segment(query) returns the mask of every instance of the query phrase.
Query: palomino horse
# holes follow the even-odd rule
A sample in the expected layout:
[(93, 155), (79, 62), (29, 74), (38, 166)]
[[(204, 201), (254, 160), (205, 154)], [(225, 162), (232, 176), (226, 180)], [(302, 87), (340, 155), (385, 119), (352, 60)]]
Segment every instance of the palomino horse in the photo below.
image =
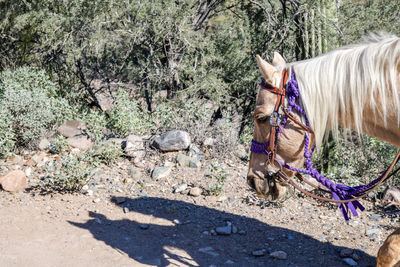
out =
[[(400, 148), (400, 38), (386, 34), (368, 36), (361, 43), (342, 47), (328, 53), (312, 59), (287, 64), (276, 51), (271, 65), (257, 55), (257, 61), (263, 77), (257, 97), (254, 115), (255, 123), (247, 181), (257, 194), (274, 200), (280, 198), (285, 194), (288, 184), (292, 184), (292, 177), (300, 172), (308, 174), (327, 187), (346, 218), (349, 212), (357, 215), (356, 208), (363, 210), (362, 206), (356, 199), (377, 185), (375, 181), (366, 186), (349, 187), (332, 183), (312, 168), (311, 155), (315, 147), (318, 149), (327, 133), (332, 132), (334, 136), (338, 136), (339, 128), (350, 129), (376, 137)], [(392, 266), (400, 260), (400, 231), (392, 234), (381, 248), (378, 257), (378, 266)], [(391, 166), (383, 178), (386, 179), (388, 173), (399, 160), (399, 153)]]

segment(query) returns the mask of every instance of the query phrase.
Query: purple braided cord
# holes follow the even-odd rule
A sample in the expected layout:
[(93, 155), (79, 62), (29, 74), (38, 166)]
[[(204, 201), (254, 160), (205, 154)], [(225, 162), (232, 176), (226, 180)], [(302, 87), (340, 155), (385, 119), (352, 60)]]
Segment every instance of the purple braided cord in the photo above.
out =
[[(306, 131), (305, 138), (305, 147), (304, 156), (306, 160), (304, 164), (306, 169), (297, 168), (290, 166), (286, 163), (280, 162), (282, 166), (290, 170), (310, 175), (331, 191), (333, 198), (337, 200), (347, 200), (361, 195), (375, 185), (385, 173), (367, 185), (352, 187), (346, 185), (334, 183), (321, 174), (315, 169), (312, 166), (311, 156), (315, 148), (315, 144), (310, 151), (309, 147), (310, 137), (310, 133)], [(306, 113), (301, 106), (296, 103), (300, 96), (300, 93), (294, 71), (292, 68), (291, 73), (291, 80), (287, 83), (286, 94), (288, 101), (288, 112), (295, 110), (305, 118), (305, 124), (309, 127), (309, 122)], [(359, 201), (355, 200), (347, 203), (337, 203), (346, 221), (349, 220), (349, 210), (354, 216), (358, 216), (357, 208), (363, 212), (364, 208)], [(265, 143), (259, 143), (252, 140), (251, 148), (251, 152), (259, 154), (264, 154), (268, 155), (267, 149), (269, 142)], [(281, 127), (284, 128), (287, 122), (287, 116), (282, 121)], [(278, 129), (277, 134), (281, 133), (281, 129)], [(263, 81), (260, 81), (261, 86), (264, 86)]]

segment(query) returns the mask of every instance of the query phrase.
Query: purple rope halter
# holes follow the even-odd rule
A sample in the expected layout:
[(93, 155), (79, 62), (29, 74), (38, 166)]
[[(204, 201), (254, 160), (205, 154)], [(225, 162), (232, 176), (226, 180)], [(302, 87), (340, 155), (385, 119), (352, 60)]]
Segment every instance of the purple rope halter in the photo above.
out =
[[(332, 195), (335, 200), (346, 200), (360, 196), (374, 186), (383, 176), (385, 172), (378, 178), (366, 185), (351, 187), (346, 185), (334, 183), (321, 174), (315, 169), (313, 167), (311, 158), (316, 145), (314, 145), (310, 151), (309, 145), (310, 139), (310, 134), (307, 130), (305, 134), (305, 149), (304, 153), (305, 161), (304, 165), (306, 169), (297, 168), (290, 166), (284, 162), (280, 162), (283, 167), (296, 172), (307, 174), (316, 179), (320, 183), (330, 190)], [(291, 80), (287, 83), (286, 94), (288, 100), (288, 104), (287, 108), (290, 113), (294, 109), (305, 118), (306, 125), (309, 126), (309, 122), (305, 111), (296, 102), (300, 98), (300, 93), (293, 68), (291, 71)], [(359, 201), (355, 200), (347, 203), (337, 203), (346, 221), (349, 221), (349, 210), (354, 216), (358, 216), (357, 209), (364, 210), (364, 208)], [(259, 143), (253, 140), (250, 149), (252, 153), (261, 154), (265, 154), (268, 156), (267, 148), (269, 144), (269, 141), (265, 143)], [(281, 125), (283, 129), (287, 121), (286, 115), (282, 120)], [(277, 132), (277, 137), (281, 131), (279, 128)], [(264, 81), (260, 81), (261, 87)]]

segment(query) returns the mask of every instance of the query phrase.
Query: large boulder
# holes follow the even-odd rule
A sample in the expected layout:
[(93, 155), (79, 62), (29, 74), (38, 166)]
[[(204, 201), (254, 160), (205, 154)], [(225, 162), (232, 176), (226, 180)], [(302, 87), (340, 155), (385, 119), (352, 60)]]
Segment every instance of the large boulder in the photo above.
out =
[(190, 145), (191, 144), (191, 140), (190, 136), (187, 132), (179, 130), (171, 130), (173, 131), (169, 131), (154, 139), (152, 146), (164, 152), (183, 150), (187, 149)]

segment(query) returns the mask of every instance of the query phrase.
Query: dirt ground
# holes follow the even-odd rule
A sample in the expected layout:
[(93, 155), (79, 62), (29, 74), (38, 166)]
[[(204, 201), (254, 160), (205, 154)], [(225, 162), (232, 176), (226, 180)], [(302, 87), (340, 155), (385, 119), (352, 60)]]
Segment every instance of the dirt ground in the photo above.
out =
[[(216, 176), (210, 175), (210, 162), (204, 162), (202, 169), (185, 168), (174, 166), (170, 176), (154, 181), (144, 166), (133, 166), (138, 172), (132, 177), (132, 162), (125, 161), (109, 167), (105, 166), (90, 185), (94, 194), (62, 194), (58, 193), (44, 194), (31, 188), (40, 180), (40, 171), (34, 171), (29, 177), (29, 186), (25, 192), (11, 193), (0, 191), (0, 266), (200, 266), (348, 266), (344, 259), (351, 257), (357, 261), (358, 266), (374, 266), (378, 249), (388, 235), (398, 227), (398, 217), (396, 211), (388, 212), (375, 207), (376, 203), (363, 200), (366, 211), (346, 223), (335, 206), (319, 203), (311, 199), (290, 197), (283, 202), (273, 203), (258, 199), (245, 183), (247, 163), (232, 160), (218, 163), (227, 175), (220, 194), (216, 196), (209, 188), (216, 183)], [(194, 186), (201, 188), (204, 194), (197, 197), (190, 196), (187, 191)], [(224, 235), (215, 233), (216, 227), (231, 226), (231, 232)], [(283, 251), (287, 256), (280, 259), (271, 256), (278, 251)], [(184, 183), (188, 188), (178, 193), (173, 190)], [(351, 256), (339, 255), (350, 252)]]

